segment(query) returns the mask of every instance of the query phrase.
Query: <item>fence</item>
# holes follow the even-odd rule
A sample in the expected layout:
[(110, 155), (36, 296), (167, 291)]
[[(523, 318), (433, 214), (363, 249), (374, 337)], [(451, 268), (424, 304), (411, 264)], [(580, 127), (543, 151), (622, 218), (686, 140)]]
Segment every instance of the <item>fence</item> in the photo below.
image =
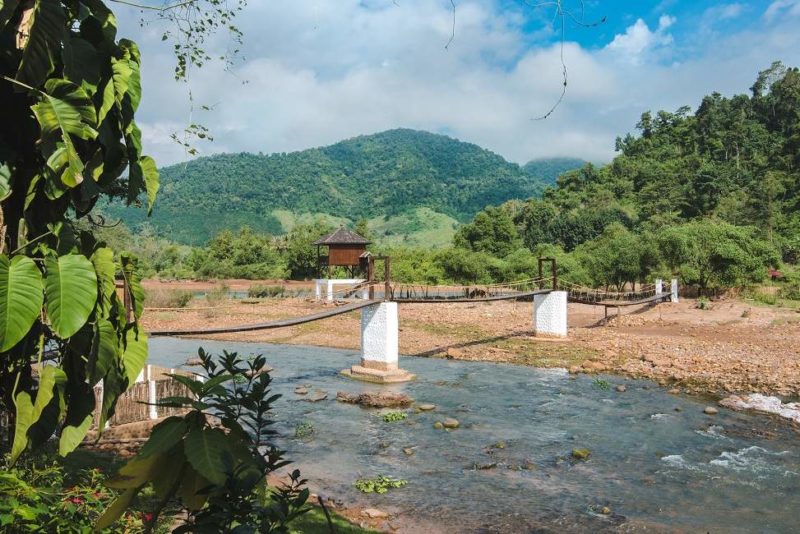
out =
[[(118, 398), (115, 408), (115, 414), (108, 422), (108, 426), (112, 426), (161, 418), (186, 413), (188, 409), (156, 406), (158, 399), (175, 396), (182, 396), (191, 397), (190, 388), (166, 375), (173, 374), (194, 377), (192, 373), (150, 365), (147, 365), (142, 371), (134, 384)], [(94, 387), (95, 403), (98, 407), (102, 405), (103, 387), (102, 382)], [(93, 425), (95, 429), (99, 423), (99, 410), (96, 410)]]

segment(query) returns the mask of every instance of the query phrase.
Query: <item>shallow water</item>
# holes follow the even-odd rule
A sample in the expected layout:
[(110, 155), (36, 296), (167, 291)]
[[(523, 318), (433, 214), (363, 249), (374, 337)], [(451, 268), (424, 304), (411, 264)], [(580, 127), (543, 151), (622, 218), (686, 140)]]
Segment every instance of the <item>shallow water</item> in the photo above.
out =
[[(357, 352), (320, 348), (159, 338), (151, 340), (151, 363), (177, 367), (201, 346), (210, 351), (232, 350), (265, 354), (274, 371), (274, 389), (285, 396), (275, 403), (276, 428), (281, 434), (280, 443), (314, 485), (350, 505), (368, 505), (438, 523), (447, 531), (546, 532), (620, 531), (753, 532), (797, 532), (800, 515), (800, 441), (787, 424), (772, 419), (724, 410), (712, 417), (702, 414), (705, 404), (695, 399), (671, 395), (649, 382), (607, 376), (608, 390), (587, 376), (571, 377), (562, 371), (498, 364), (413, 358), (401, 358), (402, 367), (418, 375), (416, 382), (390, 386), (369, 385), (344, 378), (337, 372), (359, 361)], [(336, 402), (336, 391), (355, 392), (389, 390), (407, 393), (418, 402), (436, 403), (436, 411), (416, 414), (410, 409), (407, 421), (385, 423), (376, 411)], [(409, 485), (382, 495), (361, 495), (352, 485), (356, 478), (381, 474), (407, 479)], [(292, 392), (300, 384), (327, 391), (329, 398), (315, 404)], [(308, 421), (316, 430), (308, 442), (294, 438), (294, 427)], [(433, 422), (454, 416), (462, 427), (452, 431), (435, 430)], [(588, 461), (573, 461), (569, 454), (574, 447), (591, 449)], [(624, 394), (613, 390), (618, 383), (628, 386)], [(613, 512), (607, 516), (597, 513), (606, 505)], [(402, 450), (414, 446), (415, 453), (408, 457)], [(506, 444), (503, 450), (491, 447), (501, 440)]]

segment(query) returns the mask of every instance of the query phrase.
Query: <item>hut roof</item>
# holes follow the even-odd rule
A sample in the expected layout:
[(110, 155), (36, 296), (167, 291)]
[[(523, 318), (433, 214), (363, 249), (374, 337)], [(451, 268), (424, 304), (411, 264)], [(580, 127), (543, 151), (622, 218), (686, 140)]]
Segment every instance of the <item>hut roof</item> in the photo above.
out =
[(370, 241), (361, 236), (342, 227), (341, 227), (332, 233), (319, 239), (312, 244), (316, 245), (367, 245), (371, 243)]

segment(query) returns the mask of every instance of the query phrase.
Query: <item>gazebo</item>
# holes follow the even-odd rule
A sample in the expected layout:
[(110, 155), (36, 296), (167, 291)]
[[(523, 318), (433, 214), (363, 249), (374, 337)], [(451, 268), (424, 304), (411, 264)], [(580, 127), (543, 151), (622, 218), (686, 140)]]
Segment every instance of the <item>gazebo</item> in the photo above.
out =
[[(317, 267), (318, 277), (322, 278), (324, 268), (329, 279), (331, 267), (341, 266), (348, 270), (351, 278), (355, 277), (357, 271), (364, 271), (368, 254), (366, 248), (371, 242), (365, 238), (345, 228), (341, 227), (334, 232), (319, 239), (313, 243), (317, 248)], [(323, 246), (328, 247), (327, 255), (322, 255), (321, 250)]]

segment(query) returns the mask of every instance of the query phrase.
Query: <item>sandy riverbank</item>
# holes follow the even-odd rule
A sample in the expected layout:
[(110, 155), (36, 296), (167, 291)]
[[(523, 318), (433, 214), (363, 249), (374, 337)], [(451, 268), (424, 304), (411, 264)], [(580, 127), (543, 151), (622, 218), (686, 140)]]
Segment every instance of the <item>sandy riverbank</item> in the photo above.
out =
[[(624, 310), (621, 318), (602, 326), (603, 308), (573, 304), (569, 308), (569, 338), (565, 340), (544, 340), (530, 336), (532, 303), (512, 302), (461, 304), (402, 304), (400, 310), (400, 350), (403, 355), (504, 362), (545, 367), (563, 367), (578, 371), (617, 373), (651, 379), (669, 387), (692, 393), (719, 395), (756, 392), (793, 397), (800, 395), (800, 313), (794, 310), (759, 307), (741, 301), (724, 300), (711, 303), (710, 309), (698, 310), (694, 300), (684, 300), (679, 303)], [(247, 304), (232, 299), (217, 309), (191, 309), (206, 306), (205, 301), (197, 300), (184, 310), (146, 312), (143, 319), (146, 330), (246, 324), (319, 312), (326, 304), (295, 298)], [(357, 349), (360, 343), (359, 314), (355, 313), (285, 329), (208, 336), (212, 339), (311, 345)], [(186, 281), (177, 284), (146, 282), (147, 286), (188, 288)], [(199, 287), (207, 289), (209, 283), (188, 283)], [(236, 281), (227, 283), (233, 289)]]

